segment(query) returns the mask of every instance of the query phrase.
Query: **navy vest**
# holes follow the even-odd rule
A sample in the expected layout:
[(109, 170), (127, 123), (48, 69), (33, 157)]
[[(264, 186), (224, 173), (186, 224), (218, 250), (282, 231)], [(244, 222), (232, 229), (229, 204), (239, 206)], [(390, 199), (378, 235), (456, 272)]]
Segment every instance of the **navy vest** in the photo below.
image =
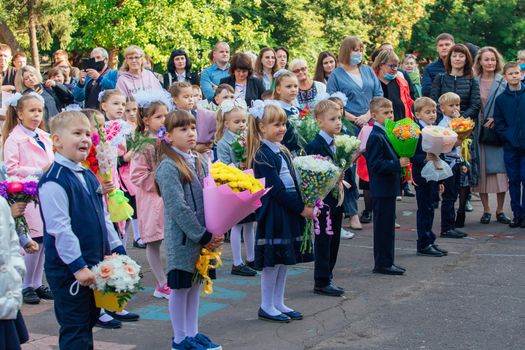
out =
[[(39, 183), (39, 188), (47, 182), (54, 182), (61, 186), (66, 192), (69, 200), (69, 212), (71, 220), (71, 225), (73, 233), (77, 236), (80, 246), (82, 257), (88, 266), (91, 267), (103, 260), (104, 256), (110, 254), (110, 250), (106, 225), (104, 215), (104, 208), (101, 194), (97, 193), (97, 190), (100, 185), (95, 175), (89, 170), (83, 172), (89, 192), (84, 187), (72, 170), (55, 162), (47, 173), (45, 173)], [(46, 273), (48, 273), (55, 269), (61, 270), (69, 268), (61, 259), (55, 247), (55, 238), (47, 233), (46, 224), (44, 216), (42, 214), (44, 226), (44, 238)]]

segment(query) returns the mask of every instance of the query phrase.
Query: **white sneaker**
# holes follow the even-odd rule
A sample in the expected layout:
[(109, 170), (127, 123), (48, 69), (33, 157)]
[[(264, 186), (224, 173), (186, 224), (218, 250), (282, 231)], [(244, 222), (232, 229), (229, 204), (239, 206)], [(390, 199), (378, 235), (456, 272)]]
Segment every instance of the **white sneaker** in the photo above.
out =
[(401, 196), (397, 196), (396, 199), (396, 201), (402, 201), (402, 197)]
[(165, 286), (160, 287), (156, 287), (156, 288), (153, 294), (154, 297), (161, 299), (163, 298), (169, 300), (170, 296), (171, 290), (167, 284), (163, 285)]
[(350, 231), (344, 230), (346, 229), (341, 229), (341, 238), (348, 239), (352, 239), (355, 235), (356, 234)]

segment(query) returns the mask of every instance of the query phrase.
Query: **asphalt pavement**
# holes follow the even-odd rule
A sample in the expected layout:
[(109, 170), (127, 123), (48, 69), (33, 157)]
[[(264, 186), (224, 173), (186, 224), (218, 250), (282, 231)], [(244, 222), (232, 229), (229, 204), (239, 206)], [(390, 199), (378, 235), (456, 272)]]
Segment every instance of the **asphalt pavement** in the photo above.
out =
[[(313, 294), (313, 263), (297, 265), (289, 269), (285, 304), (305, 314), (304, 320), (283, 324), (269, 323), (256, 319), (260, 300), (260, 277), (240, 277), (230, 275), (231, 254), (229, 243), (223, 246), (224, 266), (219, 270), (213, 294), (202, 298), (200, 310), (200, 331), (227, 349), (317, 349), (365, 349), (369, 350), (426, 349), (469, 349), (484, 350), (525, 349), (525, 281), (525, 229), (513, 229), (494, 221), (488, 225), (480, 224), (481, 204), (477, 198), (473, 200), (474, 212), (467, 215), (465, 231), (470, 235), (462, 239), (438, 239), (439, 245), (449, 251), (448, 257), (435, 258), (416, 256), (415, 199), (406, 197), (397, 205), (397, 217), (402, 229), (396, 230), (396, 264), (407, 268), (405, 276), (387, 276), (373, 274), (372, 225), (367, 223), (352, 240), (342, 240), (334, 276), (335, 283), (347, 290), (345, 297), (330, 297)], [(95, 329), (96, 349), (129, 350), (136, 349), (153, 350), (170, 348), (172, 332), (166, 300), (155, 299), (152, 295), (153, 277), (147, 265), (144, 250), (129, 247), (127, 252), (145, 268), (144, 288), (131, 302), (126, 309), (141, 314), (140, 322), (126, 323), (118, 330)], [(56, 349), (58, 328), (54, 315), (52, 302), (42, 301), (38, 306), (24, 305), (22, 311), (31, 334), (31, 340), (22, 349)], [(440, 213), (436, 209), (435, 232), (439, 231)], [(507, 215), (511, 216), (510, 209), (506, 206)]]

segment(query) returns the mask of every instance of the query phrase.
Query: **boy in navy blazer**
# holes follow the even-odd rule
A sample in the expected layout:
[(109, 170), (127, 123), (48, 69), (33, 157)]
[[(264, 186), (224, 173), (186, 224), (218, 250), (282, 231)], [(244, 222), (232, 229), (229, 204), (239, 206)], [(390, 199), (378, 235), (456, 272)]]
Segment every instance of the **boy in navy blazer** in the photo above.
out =
[[(323, 208), (319, 216), (320, 234), (315, 236), (314, 247), (314, 293), (329, 296), (340, 296), (344, 293), (344, 289), (338, 287), (332, 283), (333, 271), (337, 258), (338, 251), (340, 243), (341, 229), (343, 217), (343, 206), (337, 206), (337, 199), (331, 191), (323, 201), (330, 209)], [(321, 155), (329, 159), (334, 160), (335, 156), (335, 151), (334, 136), (341, 133), (342, 123), (340, 109), (336, 103), (328, 100), (324, 100), (317, 103), (314, 109), (314, 114), (321, 130), (312, 141), (305, 147), (305, 151), (309, 154)], [(333, 233), (327, 233), (327, 220), (328, 214), (331, 220)]]
[(388, 139), (384, 126), (386, 119), (393, 119), (393, 109), (391, 101), (383, 97), (374, 97), (370, 104), (371, 115), (375, 122), (367, 142), (365, 154), (370, 180), (370, 187), (373, 203), (374, 256), (375, 264), (373, 272), (391, 275), (402, 275), (406, 270), (394, 264), (396, 198), (399, 194), (399, 188), (401, 168), (409, 166), (411, 160), (405, 157), (399, 158)]
[[(411, 158), (412, 166), (412, 176), (416, 191), (417, 213), (417, 232), (418, 236), (417, 245), (417, 254), (422, 256), (441, 257), (447, 255), (447, 251), (439, 247), (435, 244), (436, 236), (432, 230), (434, 215), (433, 198), (434, 195), (435, 181), (428, 181), (421, 176), (421, 171), (428, 161), (435, 161), (439, 159), (436, 155), (422, 151), (422, 136), (420, 134), (415, 155)], [(415, 114), (417, 118), (417, 122), (421, 129), (436, 122), (437, 116), (437, 105), (433, 100), (427, 97), (421, 97), (416, 100), (414, 104)], [(439, 191), (443, 192), (444, 188), (443, 184), (439, 182)]]

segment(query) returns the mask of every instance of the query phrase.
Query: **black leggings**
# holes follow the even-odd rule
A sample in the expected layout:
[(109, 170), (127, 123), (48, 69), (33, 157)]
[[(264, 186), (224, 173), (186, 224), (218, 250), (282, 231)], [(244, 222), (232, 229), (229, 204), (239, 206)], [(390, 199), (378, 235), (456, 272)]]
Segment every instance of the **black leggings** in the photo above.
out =
[(471, 187), (460, 187), (459, 192), (459, 201), (458, 212), (463, 213), (467, 212), (466, 211), (466, 202), (468, 201), (470, 193), (471, 193), (470, 188)]

